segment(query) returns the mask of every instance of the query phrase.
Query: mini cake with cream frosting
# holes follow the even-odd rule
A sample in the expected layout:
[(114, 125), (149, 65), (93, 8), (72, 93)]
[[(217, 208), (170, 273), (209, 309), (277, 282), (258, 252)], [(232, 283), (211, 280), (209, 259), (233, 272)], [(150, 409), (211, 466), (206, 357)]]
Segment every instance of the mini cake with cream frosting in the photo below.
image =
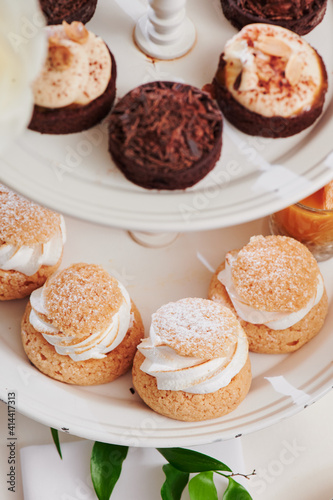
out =
[(43, 373), (59, 381), (80, 385), (92, 385), (106, 383), (116, 379), (131, 367), (136, 348), (144, 333), (141, 317), (124, 286), (101, 267), (96, 265), (79, 263), (57, 273), (46, 281), (45, 285), (31, 294), (22, 322), (22, 336), (23, 346), (30, 361)]
[(61, 262), (65, 237), (65, 223), (61, 215), (31, 202), (11, 191), (4, 186), (0, 184), (0, 300), (6, 300), (22, 298), (28, 296), (31, 292), (45, 283), (46, 279), (56, 271)]
[(324, 63), (320, 55), (303, 39), (296, 34), (281, 27), (265, 24), (252, 24), (247, 26), (227, 42), (224, 51), (221, 55), (217, 71), (213, 83), (218, 103), (225, 117), (238, 129), (248, 134), (275, 138), (291, 136), (309, 127), (321, 114), (327, 89), (327, 75)]
[(253, 236), (247, 245), (240, 250), (235, 250), (227, 253), (225, 260), (217, 269), (212, 279), (208, 295), (210, 299), (230, 308), (237, 316), (248, 337), (250, 351), (263, 353), (285, 353), (297, 350), (316, 335), (322, 328), (328, 309), (328, 301), (323, 279), (316, 261), (308, 249), (301, 243), (291, 238), (283, 236)]
[(116, 86), (116, 64), (112, 54), (102, 39), (86, 29), (81, 22), (65, 23), (61, 25), (46, 27), (49, 44), (47, 58), (43, 70), (33, 84), (34, 104), (34, 112), (28, 128), (42, 133), (55, 134), (63, 134), (79, 132), (90, 128), (100, 122), (110, 111), (115, 98)]
[(281, 0), (221, 0), (222, 9), (227, 19), (239, 30), (247, 24), (256, 23), (267, 23), (281, 26), (293, 31), (301, 35), (305, 35), (311, 31), (323, 20), (326, 10), (327, 4), (327, 0), (305, 0), (301, 1)]
[(61, 24), (64, 20), (70, 23), (73, 21), (79, 21), (85, 24), (92, 18), (95, 12), (97, 4), (97, 0), (40, 0), (40, 5), (49, 25)]
[(134, 359), (132, 374), (134, 387), (145, 403), (155, 411), (170, 418), (186, 421), (196, 421), (217, 418), (230, 412), (238, 406), (248, 393), (252, 377), (246, 336), (236, 317), (229, 309), (211, 301), (199, 298), (186, 298), (163, 306), (153, 314), (149, 336), (140, 343)]

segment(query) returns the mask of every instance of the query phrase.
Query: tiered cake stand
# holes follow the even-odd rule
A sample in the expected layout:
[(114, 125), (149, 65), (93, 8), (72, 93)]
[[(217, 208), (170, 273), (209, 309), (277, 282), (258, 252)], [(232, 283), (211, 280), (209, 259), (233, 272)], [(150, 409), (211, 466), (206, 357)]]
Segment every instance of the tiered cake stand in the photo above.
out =
[[(151, 314), (163, 303), (188, 296), (206, 297), (211, 274), (229, 250), (244, 245), (252, 235), (269, 233), (265, 216), (298, 200), (324, 185), (333, 178), (333, 157), (332, 153), (333, 121), (332, 80), (323, 115), (313, 127), (293, 138), (273, 140), (244, 136), (225, 122), (222, 156), (214, 170), (196, 186), (185, 191), (161, 192), (144, 190), (128, 182), (111, 162), (107, 146), (107, 128), (104, 123), (82, 134), (54, 137), (26, 131), (0, 159), (0, 180), (25, 195), (66, 215), (68, 237), (64, 254), (63, 267), (73, 262), (84, 261), (100, 264), (124, 283), (141, 312), (147, 330)], [(47, 425), (93, 440), (137, 446), (178, 446), (200, 444), (231, 437), (262, 428), (295, 413), (325, 394), (333, 386), (333, 364), (332, 307), (322, 332), (310, 343), (291, 355), (251, 355), (253, 382), (248, 396), (235, 412), (219, 419), (194, 424), (174, 421), (155, 414), (130, 391), (132, 382), (129, 374), (110, 384), (88, 388), (66, 385), (50, 379), (31, 366), (24, 354), (20, 339), (20, 321), (26, 301), (0, 304), (0, 397), (5, 399), (9, 389), (16, 389), (19, 411)], [(90, 29), (104, 38), (115, 56), (118, 68), (117, 95), (121, 97), (135, 86), (154, 80), (178, 80), (201, 87), (212, 81), (225, 41), (236, 32), (223, 17), (219, 0), (160, 1), (122, 0), (99, 0), (96, 13), (89, 25)], [(324, 22), (306, 38), (323, 56), (331, 79), (333, 66), (333, 7), (330, 2)], [(331, 302), (333, 295), (333, 265), (328, 261), (320, 264)]]

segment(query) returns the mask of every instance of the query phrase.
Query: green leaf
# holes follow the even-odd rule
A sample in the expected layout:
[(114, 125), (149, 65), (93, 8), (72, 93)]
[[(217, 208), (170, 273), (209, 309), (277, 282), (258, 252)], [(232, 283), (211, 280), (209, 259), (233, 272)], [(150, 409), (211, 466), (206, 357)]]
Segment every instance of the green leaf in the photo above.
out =
[(62, 455), (60, 443), (59, 438), (58, 430), (53, 428), (50, 428), (53, 440), (58, 452), (61, 459), (62, 459)]
[(182, 448), (156, 448), (162, 455), (172, 466), (181, 471), (191, 473), (207, 471), (225, 471), (232, 472), (228, 466), (221, 462), (213, 458), (201, 453), (195, 451)]
[(188, 489), (189, 489), (190, 500), (218, 500), (217, 491), (213, 479), (213, 471), (205, 471), (207, 472), (202, 472), (197, 475), (190, 480)]
[(180, 471), (169, 464), (164, 464), (163, 468), (166, 478), (162, 486), (161, 491), (161, 496), (162, 500), (180, 500), (183, 492), (188, 482), (189, 478), (189, 473), (187, 473)]
[(240, 484), (233, 479), (234, 478), (229, 477), (228, 479), (229, 483), (227, 488), (223, 495), (222, 500), (252, 500), (252, 498), (248, 491)]
[(99, 500), (109, 500), (109, 499), (121, 473), (122, 464), (126, 457), (128, 452), (128, 447), (103, 443), (99, 442), (95, 442), (92, 451), (90, 465), (91, 477), (96, 494)]

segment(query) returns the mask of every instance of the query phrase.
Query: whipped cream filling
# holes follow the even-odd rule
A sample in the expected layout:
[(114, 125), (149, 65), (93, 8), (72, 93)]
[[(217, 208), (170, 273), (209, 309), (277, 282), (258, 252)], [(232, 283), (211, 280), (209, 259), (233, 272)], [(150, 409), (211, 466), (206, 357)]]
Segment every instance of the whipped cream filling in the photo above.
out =
[(127, 291), (119, 281), (118, 283), (123, 299), (119, 309), (113, 316), (107, 328), (93, 333), (81, 342), (75, 343), (75, 336), (67, 335), (42, 317), (40, 316), (48, 316), (48, 312), (46, 308), (43, 294), (44, 286), (32, 292), (30, 297), (31, 309), (29, 320), (34, 329), (40, 333), (55, 349), (58, 354), (63, 355), (67, 355), (74, 361), (84, 361), (90, 359), (102, 359), (122, 342), (130, 326), (132, 320), (131, 309), (131, 300)]
[(141, 370), (146, 373), (155, 377), (157, 381), (157, 386), (159, 390), (165, 390), (182, 391), (195, 394), (204, 394), (215, 392), (221, 388), (227, 386), (235, 375), (243, 368), (248, 356), (248, 343), (247, 338), (241, 326), (237, 333), (237, 341), (235, 349), (233, 353), (230, 357), (222, 357), (208, 360), (192, 357), (179, 355), (175, 350), (168, 346), (158, 344), (158, 336), (155, 332), (153, 326), (150, 327), (150, 336), (142, 341), (137, 349), (146, 357), (141, 366)]
[(314, 306), (318, 304), (322, 297), (324, 292), (324, 286), (323, 279), (320, 273), (318, 275), (318, 281), (316, 291), (314, 295), (305, 307), (295, 312), (272, 312), (259, 310), (252, 307), (241, 298), (237, 292), (232, 280), (232, 268), (233, 264), (237, 258), (237, 255), (228, 254), (225, 263), (225, 269), (220, 272), (217, 277), (220, 282), (224, 285), (236, 311), (239, 317), (248, 323), (257, 324), (262, 324), (273, 330), (282, 330), (290, 327), (296, 324), (306, 316)]
[(53, 109), (67, 106), (73, 104), (86, 105), (97, 98), (104, 93), (110, 80), (111, 74), (111, 57), (108, 49), (103, 40), (90, 32), (87, 40), (83, 43), (78, 43), (68, 38), (63, 26), (50, 26), (46, 28), (49, 38), (54, 38), (58, 41), (56, 46), (53, 46), (55, 51), (58, 47), (64, 47), (64, 50), (68, 50), (71, 56), (67, 66), (60, 68), (54, 63), (53, 65), (49, 47), (49, 56), (41, 73), (35, 81), (33, 85), (34, 100), (35, 104), (44, 107)]
[(63, 217), (60, 215), (60, 225), (59, 230), (48, 242), (38, 244), (31, 246), (22, 245), (22, 246), (3, 243), (0, 247), (0, 269), (6, 271), (11, 270), (20, 272), (28, 276), (34, 275), (43, 265), (48, 266), (56, 265), (61, 257), (66, 237), (65, 223)]
[(224, 52), (225, 68), (225, 85), (234, 98), (246, 108), (263, 116), (269, 117), (276, 116), (289, 117), (300, 113), (311, 108), (321, 90), (323, 81), (322, 67), (318, 56), (314, 50), (307, 42), (297, 35), (281, 27), (261, 24), (251, 24), (244, 28), (230, 40), (226, 44)]

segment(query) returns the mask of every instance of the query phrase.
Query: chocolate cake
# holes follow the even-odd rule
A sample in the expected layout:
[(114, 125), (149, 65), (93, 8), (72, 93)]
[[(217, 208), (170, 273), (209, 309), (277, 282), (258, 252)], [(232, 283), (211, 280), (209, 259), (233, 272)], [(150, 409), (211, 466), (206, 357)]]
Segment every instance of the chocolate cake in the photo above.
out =
[(221, 0), (222, 9), (227, 19), (239, 30), (247, 24), (256, 23), (268, 23), (282, 26), (295, 32), (300, 35), (304, 35), (314, 29), (323, 19), (327, 5), (327, 0), (299, 0), (295, 1), (287, 0)]
[(84, 106), (76, 105), (71, 105), (63, 108), (51, 109), (39, 106), (35, 106), (31, 120), (28, 129), (37, 131), (44, 134), (63, 134), (76, 133), (91, 128), (100, 122), (110, 111), (116, 95), (116, 76), (117, 72), (115, 59), (111, 52), (112, 68), (110, 81), (104, 93), (95, 100)]
[(159, 82), (145, 84), (132, 90), (122, 98), (114, 108), (110, 116), (109, 129), (109, 150), (115, 163), (127, 178), (134, 183), (148, 189), (184, 189), (197, 183), (213, 168), (220, 156), (222, 144), (222, 116), (217, 106), (208, 93), (189, 85), (173, 82)]
[(61, 24), (63, 20), (67, 21), (69, 24), (73, 21), (79, 21), (85, 24), (93, 17), (97, 4), (97, 0), (40, 0), (40, 5), (49, 25)]
[(87, 30), (81, 22), (74, 22), (69, 24), (64, 22), (62, 26), (48, 26), (46, 30), (49, 38), (49, 45), (48, 56), (43, 69), (33, 85), (33, 90), (35, 106), (29, 128), (40, 133), (57, 134), (63, 134), (74, 133), (91, 128), (102, 120), (110, 111), (115, 98), (117, 69), (114, 57), (102, 39)]
[(265, 24), (252, 24), (246, 26), (226, 44), (225, 49), (220, 58), (217, 71), (213, 81), (213, 86), (217, 101), (224, 115), (233, 125), (246, 134), (275, 138), (286, 137), (296, 134), (313, 124), (322, 112), (327, 86), (327, 74), (322, 58), (311, 46), (295, 33), (281, 27)]

